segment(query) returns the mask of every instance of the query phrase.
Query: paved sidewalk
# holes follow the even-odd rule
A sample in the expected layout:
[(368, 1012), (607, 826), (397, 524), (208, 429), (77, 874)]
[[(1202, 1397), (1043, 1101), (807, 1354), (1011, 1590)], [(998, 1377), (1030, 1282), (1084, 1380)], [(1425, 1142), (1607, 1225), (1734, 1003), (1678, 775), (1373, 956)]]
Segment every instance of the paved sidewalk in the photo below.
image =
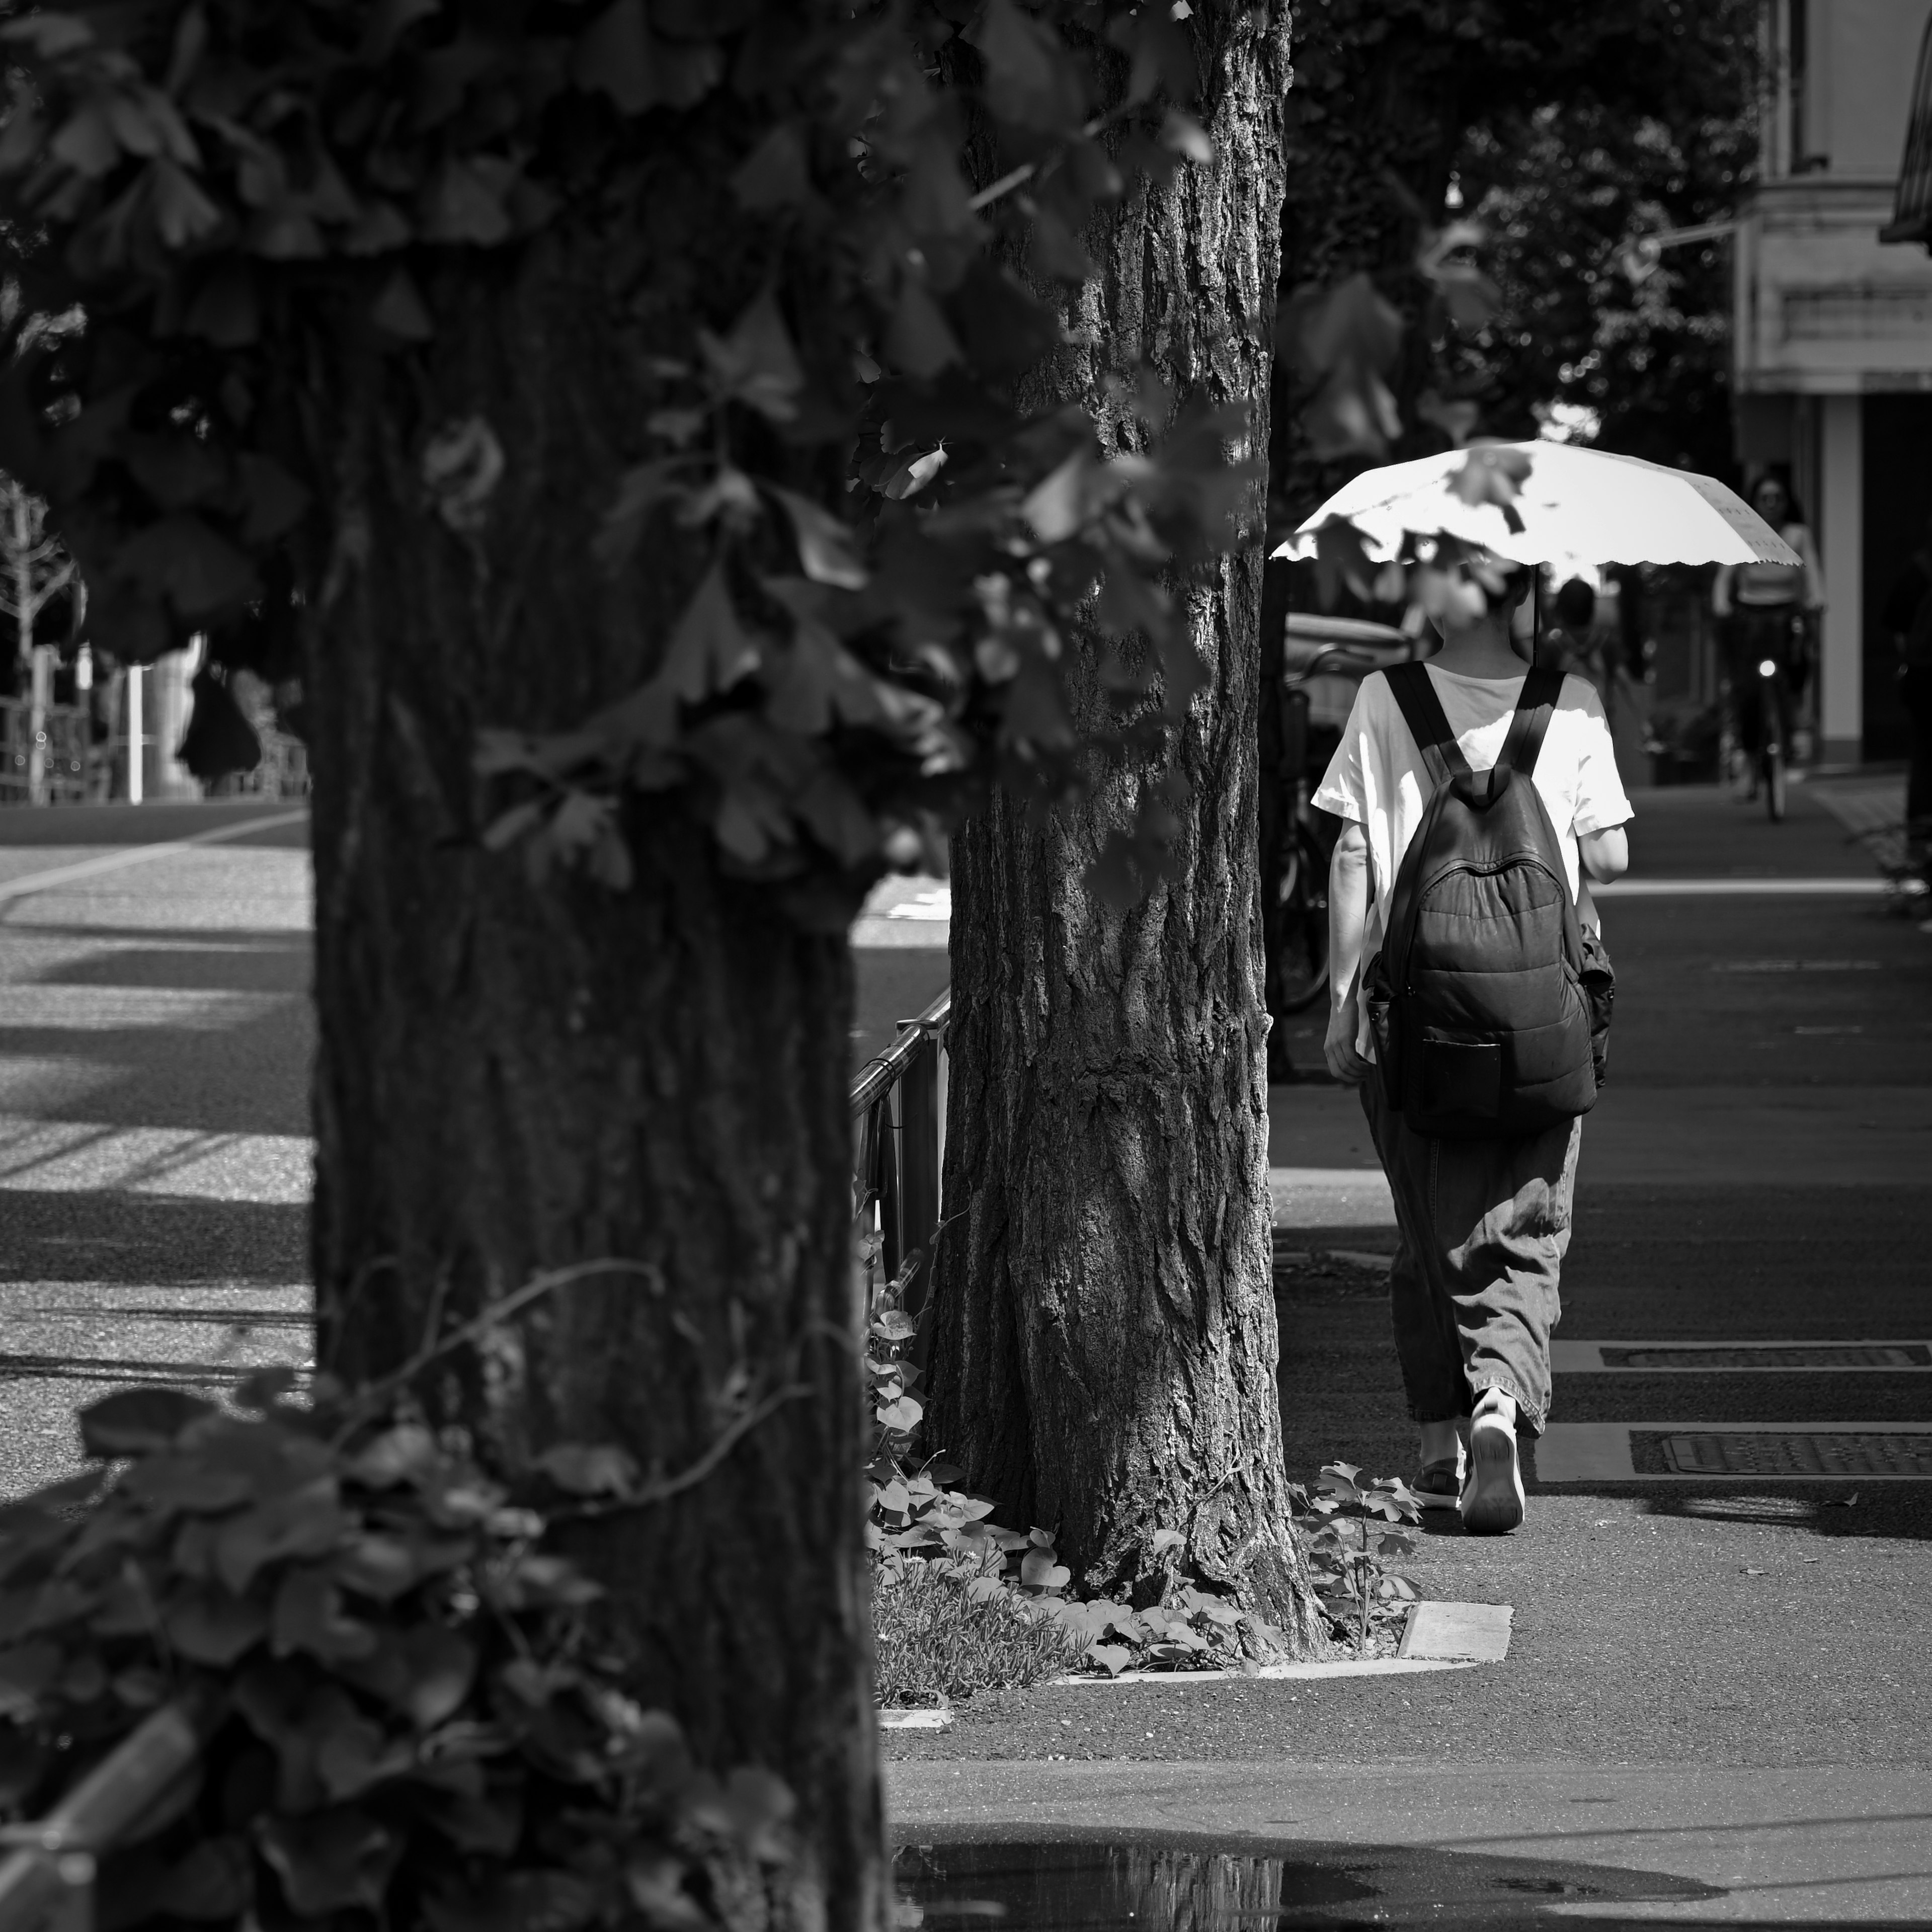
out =
[[(1639, 1904), (1550, 1895), (1550, 1912), (1631, 1922), (1932, 1923), (1932, 1482), (1874, 1478), (1869, 1444), (1848, 1444), (1857, 1472), (1825, 1481), (1717, 1475), (1544, 1484), (1531, 1473), (1529, 1521), (1508, 1540), (1474, 1540), (1438, 1520), (1414, 1571), (1430, 1596), (1514, 1605), (1513, 1648), (1504, 1664), (1402, 1679), (1072, 1688), (974, 1702), (947, 1733), (893, 1736), (892, 1802), (901, 1834), (1060, 1829), (1259, 1832), (1274, 1842), (1542, 1851), (1716, 1888)], [(1604, 908), (1620, 982), (1610, 1086), (1586, 1126), (1561, 1338), (1574, 1344), (1646, 1340), (1932, 1341), (1932, 938), (1865, 897), (1790, 891), (1619, 898)], [(1663, 1423), (1669, 1441), (1711, 1441), (1706, 1424), (1862, 1422), (1932, 1448), (1932, 1373), (1831, 1367), (1794, 1372), (1559, 1372), (1552, 1424)], [(1414, 1452), (1381, 1293), (1360, 1269), (1281, 1303), (1284, 1420), (1292, 1474), (1339, 1455), (1381, 1474), (1407, 1469)], [(1804, 787), (1780, 827), (1712, 791), (1642, 794), (1634, 839), (1639, 878), (1798, 883), (1870, 877), (1871, 860)], [(1394, 1231), (1354, 1095), (1328, 1088), (1276, 1089), (1272, 1157), (1296, 1246), (1389, 1252)]]
[(309, 1358), (307, 1210), (311, 1174), (308, 1108), (310, 890), (304, 814), (276, 801), (17, 809), (0, 813), (0, 1497), (70, 1472), (79, 1454), (72, 1412), (118, 1384), (160, 1379), (221, 1386), (259, 1364)]

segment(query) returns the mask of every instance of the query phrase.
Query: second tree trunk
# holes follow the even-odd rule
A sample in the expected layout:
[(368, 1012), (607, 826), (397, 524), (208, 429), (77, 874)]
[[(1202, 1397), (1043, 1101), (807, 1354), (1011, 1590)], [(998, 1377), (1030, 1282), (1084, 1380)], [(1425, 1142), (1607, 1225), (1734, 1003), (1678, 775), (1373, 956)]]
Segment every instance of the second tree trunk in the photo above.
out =
[[(998, 796), (954, 840), (952, 1066), (944, 1195), (949, 1223), (937, 1247), (929, 1443), (998, 1502), (1000, 1520), (1054, 1530), (1079, 1588), (1153, 1593), (1164, 1570), (1152, 1547), (1156, 1531), (1179, 1531), (1190, 1574), (1230, 1589), (1310, 1648), (1319, 1624), (1288, 1523), (1276, 1382), (1277, 1349), (1269, 1252), (1264, 1011), (1256, 871), (1256, 715), (1262, 572), (1258, 534), (1183, 590), (1208, 679), (1166, 766), (1186, 780), (1178, 877), (1123, 914), (1091, 894), (1084, 874), (1162, 771), (1110, 772), (1084, 802), (1042, 819)], [(1282, 185), (1281, 111), (1288, 76), (1286, 17), (1210, 10), (1197, 15), (1215, 157), (1154, 188), (1143, 178), (1088, 243), (1100, 268), (1070, 318), (1094, 347), (1061, 352), (1038, 400), (1085, 400), (1124, 448), (1138, 433), (1104, 400), (1107, 380), (1149, 364), (1177, 390), (1248, 408), (1246, 460), (1265, 451)]]

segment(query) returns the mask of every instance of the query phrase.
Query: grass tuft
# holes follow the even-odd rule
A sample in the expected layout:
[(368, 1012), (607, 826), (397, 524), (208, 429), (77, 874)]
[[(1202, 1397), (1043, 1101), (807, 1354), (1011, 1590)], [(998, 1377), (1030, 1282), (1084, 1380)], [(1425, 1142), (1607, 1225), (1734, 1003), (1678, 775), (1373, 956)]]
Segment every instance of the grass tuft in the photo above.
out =
[(928, 1706), (989, 1690), (1027, 1688), (1072, 1669), (1078, 1660), (1079, 1640), (1009, 1591), (969, 1594), (964, 1581), (940, 1563), (911, 1561), (874, 1569), (873, 1615), (878, 1701), (884, 1707)]

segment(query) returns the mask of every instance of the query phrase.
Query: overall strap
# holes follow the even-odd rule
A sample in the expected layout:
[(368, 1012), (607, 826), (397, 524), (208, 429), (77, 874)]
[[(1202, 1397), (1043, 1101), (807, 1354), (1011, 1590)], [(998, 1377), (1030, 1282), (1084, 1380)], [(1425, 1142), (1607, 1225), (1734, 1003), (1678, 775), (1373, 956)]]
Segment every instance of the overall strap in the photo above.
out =
[(1390, 667), (1384, 674), (1435, 785), (1438, 788), (1454, 777), (1469, 776), (1471, 770), (1450, 726), (1424, 664), (1411, 662)]
[(1497, 763), (1497, 768), (1509, 767), (1527, 778), (1532, 777), (1549, 724), (1562, 693), (1562, 674), (1552, 667), (1534, 667), (1526, 676), (1518, 703)]

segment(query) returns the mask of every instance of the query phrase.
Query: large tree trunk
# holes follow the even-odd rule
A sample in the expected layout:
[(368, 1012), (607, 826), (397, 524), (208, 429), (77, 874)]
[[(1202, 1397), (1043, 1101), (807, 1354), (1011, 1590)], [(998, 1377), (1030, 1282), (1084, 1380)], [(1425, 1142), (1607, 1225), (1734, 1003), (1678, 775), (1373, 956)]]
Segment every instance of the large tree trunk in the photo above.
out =
[[(566, 728), (642, 680), (700, 562), (685, 534), (614, 585), (590, 563), (588, 546), (650, 404), (632, 313), (596, 238), (545, 245), (516, 274), (473, 262), (431, 294), (442, 328), (415, 370), (347, 349), (322, 383), (313, 472), (332, 477), (340, 542), (316, 620), (312, 689), (320, 1026), (315, 1257), (323, 1366), (352, 1383), (389, 1372), (538, 1272), (608, 1257), (626, 1264), (560, 1287), (476, 1350), (453, 1351), (415, 1384), (435, 1418), (467, 1426), (510, 1467), (559, 1440), (622, 1444), (648, 1473), (685, 1472), (736, 1432), (710, 1473), (668, 1502), (578, 1529), (576, 1550), (608, 1586), (608, 1619), (644, 1698), (682, 1720), (704, 1764), (762, 1763), (786, 1778), (799, 1799), (801, 1858), (773, 1923), (868, 1928), (886, 1921), (858, 1472), (862, 1459), (849, 1210), (849, 964), (843, 934), (806, 934), (785, 920), (770, 890), (724, 878), (709, 829), (652, 806), (632, 828), (637, 883), (616, 892), (574, 873), (532, 884), (520, 857), (482, 848), (486, 801), (471, 766), (479, 727)], [(477, 530), (450, 528), (424, 488), (422, 447), (445, 424), (486, 421), (508, 460)]]
[[(1310, 1647), (1318, 1626), (1289, 1524), (1275, 1380), (1277, 1348), (1270, 1270), (1264, 1008), (1256, 874), (1256, 714), (1262, 560), (1254, 540), (1184, 589), (1209, 686), (1193, 705), (1166, 767), (1187, 780), (1178, 876), (1124, 913), (1093, 896), (1082, 875), (1162, 770), (1109, 770), (1086, 802), (1040, 819), (1000, 796), (955, 838), (950, 1094), (944, 1190), (949, 1225), (938, 1246), (929, 1442), (998, 1502), (1000, 1520), (1048, 1527), (1084, 1586), (1152, 1589), (1156, 1531), (1181, 1531), (1194, 1574), (1232, 1588)], [(1142, 178), (1088, 242), (1100, 268), (1070, 317), (1094, 347), (1064, 352), (1040, 382), (1042, 404), (1073, 395), (1095, 405), (1119, 447), (1138, 442), (1138, 429), (1104, 400), (1106, 377), (1150, 364), (1174, 386), (1248, 408), (1247, 458), (1264, 453), (1283, 170), (1280, 142), (1289, 26), (1280, 7), (1272, 17), (1217, 8), (1196, 10), (1215, 158), (1155, 188)], [(1096, 710), (1111, 700), (1094, 682), (1086, 698)]]

